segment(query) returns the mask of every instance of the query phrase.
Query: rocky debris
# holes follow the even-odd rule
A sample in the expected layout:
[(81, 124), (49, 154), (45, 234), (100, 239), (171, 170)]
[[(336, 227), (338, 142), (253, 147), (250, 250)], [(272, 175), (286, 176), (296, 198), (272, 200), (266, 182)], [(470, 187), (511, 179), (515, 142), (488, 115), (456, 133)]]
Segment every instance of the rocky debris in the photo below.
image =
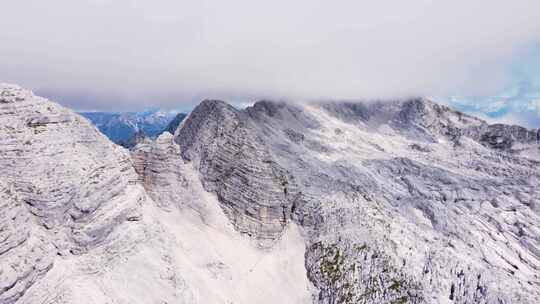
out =
[(326, 244), (320, 241), (311, 245), (307, 251), (306, 258), (306, 267), (308, 271), (308, 275), (320, 291), (318, 296), (323, 299), (323, 303), (424, 303), (422, 285), (407, 275), (403, 269), (396, 268), (390, 258), (376, 248), (371, 248), (367, 244), (351, 243), (341, 240), (338, 244)]
[(288, 138), (293, 142), (297, 143), (298, 144), (302, 143), (304, 140), (304, 135), (291, 129), (286, 129), (283, 131)]

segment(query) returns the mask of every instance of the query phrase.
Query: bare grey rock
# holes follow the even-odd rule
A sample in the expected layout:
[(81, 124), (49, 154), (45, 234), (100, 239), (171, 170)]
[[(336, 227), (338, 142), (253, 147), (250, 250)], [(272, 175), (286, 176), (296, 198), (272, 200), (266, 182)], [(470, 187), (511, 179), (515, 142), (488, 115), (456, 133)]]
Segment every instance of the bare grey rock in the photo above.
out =
[[(133, 159), (134, 167), (139, 176), (141, 182), (148, 193), (161, 208), (170, 209), (176, 207), (180, 207), (190, 200), (187, 196), (189, 185), (188, 181), (185, 177), (184, 163), (181, 157), (179, 146), (174, 143), (172, 133), (164, 132), (154, 141), (149, 141), (141, 142), (133, 148), (131, 154)], [(179, 188), (186, 189), (186, 191), (179, 191)]]
[(0, 246), (0, 285), (0, 303), (13, 303), (37, 280), (52, 267), (54, 256), (80, 254), (104, 242), (117, 225), (125, 221), (137, 210), (137, 199), (127, 195), (137, 178), (128, 154), (103, 137), (91, 124), (78, 115), (56, 104), (35, 96), (30, 92), (14, 85), (0, 85), (0, 177), (2, 198), (2, 235)]
[[(534, 137), (535, 131), (525, 131), (509, 126), (491, 126), (480, 120), (424, 99), (362, 104), (335, 103), (329, 104), (296, 105), (264, 101), (242, 111), (216, 101), (203, 102), (178, 129), (175, 136), (185, 160), (198, 163), (202, 181), (208, 189), (217, 193), (220, 202), (239, 231), (260, 237), (258, 228), (248, 225), (238, 225), (238, 214), (267, 202), (285, 208), (283, 226), (291, 219), (303, 226), (308, 236), (306, 247), (306, 268), (310, 279), (318, 289), (316, 303), (536, 303), (540, 298), (538, 239), (539, 163), (536, 154), (529, 152), (538, 150)], [(274, 170), (268, 168), (266, 159), (286, 174), (288, 183), (294, 182), (294, 200), (278, 195), (279, 185), (260, 182), (274, 180)], [(521, 150), (501, 149), (485, 142), (491, 131), (522, 145)], [(246, 214), (267, 225), (257, 213)], [(278, 238), (278, 233), (267, 237)]]
[(34, 304), (43, 302), (62, 303), (269, 303), (276, 302), (311, 303), (538, 303), (540, 299), (540, 154), (538, 150), (538, 131), (514, 126), (493, 125), (422, 98), (389, 102), (296, 104), (262, 101), (242, 111), (215, 99), (204, 101), (171, 133), (165, 132), (155, 140), (140, 140), (130, 152), (109, 142), (88, 122), (72, 112), (20, 88), (2, 85), (0, 92), (0, 256), (0, 303)]
[(4, 183), (0, 180), (0, 221), (0, 303), (13, 303), (37, 280), (47, 272), (52, 266), (56, 250), (48, 240), (47, 233), (43, 227), (40, 227), (33, 217), (28, 211), (19, 197)]
[(279, 232), (282, 239), (272, 241), (273, 247), (262, 250), (249, 238), (238, 233), (225, 215), (215, 194), (205, 190), (192, 163), (184, 161), (172, 134), (166, 132), (154, 141), (146, 140), (138, 143), (131, 153), (109, 141), (85, 119), (66, 109), (17, 86), (1, 85), (0, 90), (0, 250), (0, 303), (32, 304), (37, 303), (80, 304), (103, 303), (131, 304), (136, 303), (267, 303), (292, 301), (296, 303), (308, 303), (311, 295), (304, 267), (304, 241), (295, 225), (290, 225)]
[(207, 190), (216, 193), (223, 209), (240, 232), (254, 236), (262, 242), (270, 244), (280, 236), (290, 216), (291, 207), (297, 195), (294, 183), (287, 171), (277, 164), (272, 155), (265, 146), (262, 138), (254, 130), (255, 126), (248, 114), (237, 110), (221, 101), (205, 100), (184, 120), (175, 135), (175, 140), (178, 144), (183, 158), (197, 164), (203, 178), (202, 182)]

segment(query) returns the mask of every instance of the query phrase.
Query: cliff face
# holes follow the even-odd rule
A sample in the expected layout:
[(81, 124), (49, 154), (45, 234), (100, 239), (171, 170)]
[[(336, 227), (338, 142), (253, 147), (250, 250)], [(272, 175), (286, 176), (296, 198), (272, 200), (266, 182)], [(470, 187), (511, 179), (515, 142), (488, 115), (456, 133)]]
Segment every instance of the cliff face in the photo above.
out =
[[(280, 233), (268, 234), (266, 227), (285, 227), (291, 220), (303, 226), (308, 236), (306, 247), (306, 266), (310, 280), (318, 288), (317, 303), (535, 303), (538, 299), (540, 261), (538, 231), (540, 193), (538, 189), (540, 175), (536, 131), (512, 126), (491, 126), (480, 120), (423, 99), (382, 103), (295, 105), (261, 101), (241, 112), (221, 102), (204, 101), (177, 130), (175, 139), (185, 160), (196, 162), (206, 189), (217, 194), (221, 206), (239, 231), (259, 238), (277, 239)], [(487, 140), (494, 132), (510, 145), (503, 149)], [(282, 212), (267, 212), (271, 207)]]
[(10, 303), (20, 297), (27, 288), (52, 267), (54, 256), (70, 254), (81, 254), (106, 241), (109, 234), (117, 227), (137, 212), (137, 199), (143, 192), (142, 188), (134, 185), (137, 179), (128, 154), (101, 136), (98, 131), (83, 118), (56, 104), (35, 96), (30, 92), (16, 86), (2, 85), (0, 91), (0, 161), (3, 202), (2, 225), (6, 225), (2, 232), (5, 236), (0, 253), (1, 278), (0, 303)]
[(179, 145), (183, 159), (196, 163), (201, 175), (201, 180), (207, 191), (215, 192), (224, 211), (239, 231), (255, 237), (265, 246), (270, 244), (280, 236), (290, 216), (291, 207), (297, 195), (294, 183), (287, 171), (277, 163), (250, 119), (246, 114), (220, 101), (207, 100), (202, 102), (186, 119), (175, 135), (175, 142)]
[(154, 141), (147, 141), (139, 144), (132, 149), (131, 153), (133, 160), (135, 169), (139, 176), (139, 180), (143, 185), (147, 192), (160, 207), (168, 210), (176, 208), (182, 208), (187, 202), (191, 201), (187, 190), (190, 186), (188, 181), (185, 175), (186, 167), (181, 157), (179, 146), (174, 144), (172, 134), (165, 132)]

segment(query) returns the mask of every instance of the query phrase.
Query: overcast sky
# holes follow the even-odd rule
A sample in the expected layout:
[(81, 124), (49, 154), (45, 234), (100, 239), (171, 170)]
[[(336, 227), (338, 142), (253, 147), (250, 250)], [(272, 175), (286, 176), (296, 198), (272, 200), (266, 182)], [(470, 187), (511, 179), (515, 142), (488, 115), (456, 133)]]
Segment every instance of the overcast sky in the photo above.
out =
[(186, 108), (203, 98), (220, 98), (239, 102), (265, 98), (284, 98), (298, 100), (388, 98), (414, 95), (435, 96), (494, 96), (522, 81), (531, 81), (540, 71), (527, 68), (540, 58), (540, 1), (536, 0), (415, 0), (341, 1), (297, 0), (249, 1), (229, 0), (203, 1), (161, 0), (149, 1), (127, 0), (6, 0), (1, 2), (0, 33), (0, 81), (21, 84), (76, 109), (95, 110), (121, 110), (154, 107)]

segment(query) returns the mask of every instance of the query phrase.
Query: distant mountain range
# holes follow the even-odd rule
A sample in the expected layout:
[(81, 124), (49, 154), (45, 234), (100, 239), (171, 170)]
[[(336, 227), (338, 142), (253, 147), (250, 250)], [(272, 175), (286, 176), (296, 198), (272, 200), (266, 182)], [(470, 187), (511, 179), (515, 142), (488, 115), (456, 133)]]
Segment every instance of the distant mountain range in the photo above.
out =
[(88, 119), (104, 134), (112, 141), (123, 146), (129, 146), (133, 138), (143, 135), (153, 138), (157, 136), (166, 130), (171, 130), (176, 128), (186, 115), (173, 110), (165, 111), (157, 110), (149, 110), (141, 112), (80, 112), (80, 114)]

